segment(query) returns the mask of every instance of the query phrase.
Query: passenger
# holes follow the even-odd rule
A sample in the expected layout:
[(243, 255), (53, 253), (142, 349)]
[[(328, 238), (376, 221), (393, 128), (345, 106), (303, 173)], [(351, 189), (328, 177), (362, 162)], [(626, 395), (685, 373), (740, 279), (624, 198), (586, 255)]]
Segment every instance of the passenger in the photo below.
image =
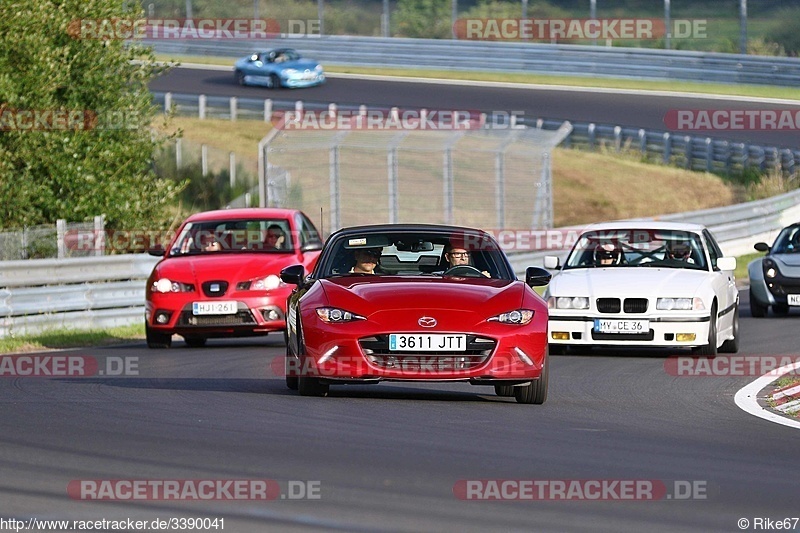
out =
[(354, 255), (356, 263), (350, 271), (351, 273), (370, 274), (376, 274), (375, 269), (379, 266), (382, 253), (382, 248), (362, 248), (354, 250)]

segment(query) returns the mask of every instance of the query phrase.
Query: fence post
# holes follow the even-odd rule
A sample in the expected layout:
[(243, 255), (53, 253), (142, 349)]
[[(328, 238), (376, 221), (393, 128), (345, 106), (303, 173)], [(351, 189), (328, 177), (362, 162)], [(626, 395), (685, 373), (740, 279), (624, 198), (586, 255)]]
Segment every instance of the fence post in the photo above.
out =
[(271, 99), (265, 99), (264, 102), (264, 122), (270, 122), (272, 118), (272, 112), (273, 104)]
[(331, 212), (330, 216), (331, 228), (331, 232), (338, 230), (341, 222), (340, 213), (339, 180), (339, 143), (337, 142), (331, 145), (329, 155), (329, 178), (330, 208)]
[(205, 176), (208, 174), (208, 146), (205, 144), (201, 144), (201, 161), (202, 175)]
[(622, 128), (619, 126), (615, 126), (614, 129), (614, 135), (615, 151), (620, 153), (621, 149), (621, 132)]
[(198, 96), (198, 109), (199, 119), (203, 120), (206, 119), (207, 103), (207, 99), (206, 95), (202, 94)]
[(452, 151), (451, 146), (447, 146), (444, 151), (443, 166), (443, 183), (444, 223), (447, 224), (453, 224), (453, 213), (454, 195), (453, 178)]
[(705, 141), (706, 147), (706, 171), (710, 173), (713, 171), (714, 155), (714, 148), (712, 139), (708, 136)]
[(388, 151), (387, 155), (388, 181), (389, 223), (395, 225), (398, 221), (398, 214), (399, 210), (398, 201), (398, 160), (396, 147), (392, 146)]
[(502, 150), (495, 153), (495, 191), (496, 219), (497, 229), (501, 230), (505, 228), (505, 184), (504, 161), (504, 154)]
[(176, 138), (175, 146), (176, 152), (176, 168), (179, 169), (182, 167), (182, 138)]
[(164, 113), (168, 115), (171, 111), (172, 107), (172, 93), (170, 92), (166, 92), (164, 98)]
[(685, 148), (684, 147), (685, 164), (685, 168), (691, 170), (693, 167), (692, 161), (693, 155), (693, 137), (686, 135), (688, 136), (684, 136)]
[(638, 133), (639, 136), (640, 150), (643, 156), (647, 156), (647, 137), (645, 129), (641, 128)]
[(232, 150), (229, 154), (229, 169), (230, 187), (234, 189), (236, 182), (236, 154)]
[(104, 256), (105, 244), (104, 219), (104, 215), (99, 215), (94, 217), (94, 231), (95, 235), (94, 244), (94, 256)]
[(57, 242), (58, 258), (62, 259), (66, 257), (65, 235), (66, 231), (66, 220), (62, 219), (57, 219), (56, 224)]
[(27, 226), (23, 226), (21, 237), (21, 259), (28, 259), (28, 230)]
[(664, 145), (663, 150), (663, 164), (669, 164), (672, 156), (672, 140), (671, 136), (669, 132), (665, 132), (663, 135), (663, 141)]
[(596, 123), (590, 123), (587, 128), (587, 135), (590, 149), (593, 150), (595, 149), (596, 139)]
[(237, 119), (237, 99), (234, 95), (233, 97), (230, 97), (229, 105), (230, 109), (230, 120), (232, 121), (236, 121)]

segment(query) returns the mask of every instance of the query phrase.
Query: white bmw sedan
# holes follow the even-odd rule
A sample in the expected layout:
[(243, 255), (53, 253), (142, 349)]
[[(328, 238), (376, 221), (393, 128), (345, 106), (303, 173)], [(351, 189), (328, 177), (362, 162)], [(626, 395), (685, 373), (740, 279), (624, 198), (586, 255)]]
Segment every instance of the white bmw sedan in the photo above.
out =
[(736, 258), (724, 257), (712, 234), (703, 226), (695, 224), (638, 221), (595, 224), (585, 229), (561, 266), (558, 256), (545, 257), (545, 268), (561, 270), (553, 278), (545, 293), (549, 309), (549, 341), (551, 353), (563, 352), (570, 346), (603, 346), (691, 348), (699, 355), (714, 355), (718, 352), (737, 353), (739, 344), (739, 300), (733, 272), (736, 266)]

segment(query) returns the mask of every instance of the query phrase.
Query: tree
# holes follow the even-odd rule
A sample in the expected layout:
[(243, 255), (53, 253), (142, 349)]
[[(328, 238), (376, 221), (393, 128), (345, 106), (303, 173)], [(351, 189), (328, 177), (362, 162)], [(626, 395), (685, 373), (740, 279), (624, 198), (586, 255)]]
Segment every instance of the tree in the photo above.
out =
[(104, 213), (109, 227), (130, 229), (163, 225), (178, 188), (173, 181), (158, 179), (152, 170), (152, 156), (161, 139), (154, 138), (150, 128), (155, 112), (148, 86), (149, 80), (160, 71), (151, 52), (135, 45), (129, 46), (107, 25), (105, 40), (81, 31), (81, 20), (106, 21), (136, 18), (142, 15), (124, 0), (3, 0), (0, 4), (0, 228), (52, 222), (57, 219), (85, 220)]

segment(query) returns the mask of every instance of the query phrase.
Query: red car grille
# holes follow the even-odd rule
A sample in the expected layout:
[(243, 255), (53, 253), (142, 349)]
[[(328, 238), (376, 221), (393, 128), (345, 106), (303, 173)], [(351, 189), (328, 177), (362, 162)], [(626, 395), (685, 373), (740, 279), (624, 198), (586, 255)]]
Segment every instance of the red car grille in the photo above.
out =
[(492, 339), (468, 334), (466, 350), (459, 352), (415, 351), (393, 352), (389, 350), (388, 334), (359, 339), (359, 344), (366, 357), (374, 364), (384, 369), (417, 372), (450, 372), (456, 370), (469, 370), (480, 366), (492, 355), (497, 343)]
[(250, 325), (256, 325), (256, 322), (249, 310), (241, 310), (233, 315), (203, 315), (197, 316), (193, 315), (191, 311), (183, 311), (180, 315), (177, 324), (178, 326), (187, 327), (229, 326)]

